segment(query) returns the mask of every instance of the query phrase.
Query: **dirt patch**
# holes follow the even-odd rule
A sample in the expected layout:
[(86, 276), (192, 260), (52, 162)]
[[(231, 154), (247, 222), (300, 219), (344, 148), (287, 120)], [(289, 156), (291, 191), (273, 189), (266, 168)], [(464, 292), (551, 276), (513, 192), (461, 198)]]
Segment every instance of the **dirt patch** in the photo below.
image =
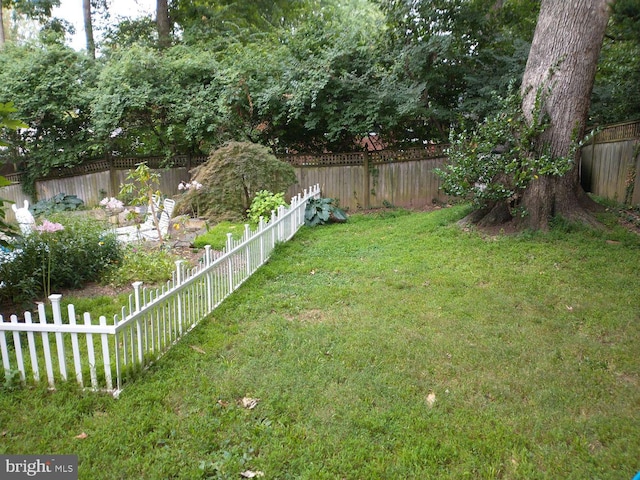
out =
[(325, 316), (324, 311), (317, 309), (313, 309), (300, 312), (300, 314), (296, 316), (288, 315), (285, 318), (290, 321), (297, 321), (301, 323), (312, 324), (318, 324), (324, 322)]

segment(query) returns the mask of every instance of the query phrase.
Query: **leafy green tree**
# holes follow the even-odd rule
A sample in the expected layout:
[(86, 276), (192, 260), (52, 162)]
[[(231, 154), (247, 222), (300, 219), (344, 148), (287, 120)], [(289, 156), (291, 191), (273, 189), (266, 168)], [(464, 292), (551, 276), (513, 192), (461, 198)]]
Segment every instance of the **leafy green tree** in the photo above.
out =
[[(39, 31), (37, 36), (43, 43), (64, 43), (64, 38), (67, 33), (73, 32), (74, 28), (70, 23), (65, 20), (58, 18), (52, 16), (54, 7), (60, 6), (60, 0), (3, 0), (4, 7), (10, 10), (12, 23), (16, 24), (28, 22), (35, 22), (39, 27)], [(13, 39), (27, 40), (28, 41), (34, 39), (28, 36), (32, 34), (32, 28), (27, 29), (30, 33), (27, 34), (27, 38), (21, 38), (16, 28), (13, 28), (12, 35)]]
[(617, 0), (612, 6), (612, 14), (603, 45), (592, 97), (592, 103), (589, 119), (591, 123), (600, 124), (616, 123), (631, 120), (640, 119), (640, 3), (636, 0)]
[(39, 20), (43, 22), (51, 18), (52, 14), (53, 8), (60, 5), (60, 0), (3, 0), (5, 7), (14, 9), (18, 13), (26, 15), (31, 18)]
[(156, 31), (156, 22), (149, 16), (136, 19), (124, 19), (116, 24), (108, 24), (105, 28), (104, 34), (101, 46), (105, 57), (108, 58), (114, 53), (118, 52), (119, 54), (133, 45), (137, 45), (149, 48), (157, 48)]
[(316, 14), (309, 13), (301, 24), (289, 31), (281, 31), (277, 41), (253, 43), (233, 47), (232, 54), (219, 58), (225, 72), (224, 108), (223, 124), (227, 130), (270, 146), (276, 151), (338, 151), (362, 149), (359, 139), (373, 132), (384, 135), (389, 139), (403, 138), (412, 129), (421, 110), (419, 99), (424, 85), (412, 79), (400, 77), (385, 53), (384, 37), (385, 29), (384, 18), (375, 5), (363, 0), (353, 0), (334, 8), (326, 8)]
[(74, 166), (97, 151), (93, 133), (90, 128), (89, 106), (94, 80), (94, 68), (88, 57), (60, 44), (39, 45), (30, 43), (25, 45), (7, 45), (0, 52), (0, 64), (4, 66), (0, 71), (0, 102), (6, 102), (10, 99), (15, 103), (16, 113), (30, 128), (20, 130), (12, 136), (13, 148), (0, 153), (0, 159), (16, 163), (26, 174), (27, 181), (24, 185), (26, 192), (33, 193), (34, 180), (49, 173), (53, 168)]
[(402, 79), (413, 79), (423, 87), (418, 100), (422, 113), (410, 130), (420, 138), (446, 141), (450, 125), (455, 123), (460, 116), (482, 119), (497, 108), (495, 93), (506, 96), (509, 83), (520, 80), (527, 57), (529, 44), (533, 35), (539, 4), (537, 0), (516, 0), (509, 2), (490, 0), (435, 0), (427, 2), (400, 2), (392, 0), (378, 0), (387, 17), (390, 47), (398, 77)]
[(309, 15), (330, 9), (338, 2), (334, 0), (309, 0), (303, 1), (281, 0), (256, 0), (252, 1), (228, 0), (176, 0), (172, 2), (170, 15), (182, 29), (184, 42), (188, 44), (200, 44), (205, 43), (217, 47), (216, 50), (224, 51), (228, 46), (262, 41), (285, 30), (295, 28), (305, 21)]
[(453, 138), (449, 178), (445, 178), (445, 188), (459, 196), (471, 196), (478, 201), (479, 208), (468, 220), (484, 225), (495, 225), (515, 219), (518, 226), (533, 229), (547, 229), (553, 216), (561, 216), (570, 220), (596, 224), (590, 212), (595, 206), (580, 187), (577, 143), (583, 138), (599, 53), (609, 16), (608, 0), (577, 0), (569, 4), (552, 0), (543, 0), (537, 25), (521, 86), (521, 101), (517, 98), (510, 109), (485, 122), (478, 128)]
[(178, 153), (191, 153), (200, 154), (208, 152), (211, 146), (221, 144), (219, 124), (220, 94), (221, 88), (220, 67), (213, 58), (197, 48), (180, 45), (169, 48), (161, 54), (155, 49), (135, 44), (122, 51), (112, 51), (100, 74), (92, 105), (92, 111), (97, 138), (113, 152), (125, 155), (153, 155), (162, 154), (168, 157)]
[[(347, 10), (342, 10), (327, 18), (320, 16), (310, 18), (286, 39), (286, 47), (280, 54), (283, 60), (277, 63), (282, 69), (272, 77), (278, 79), (256, 95), (256, 104), (263, 128), (258, 137), (278, 146), (308, 151), (339, 150), (353, 150), (357, 139), (380, 129), (379, 114), (388, 104), (382, 99), (384, 93), (381, 84), (387, 74), (377, 57), (376, 45), (380, 43), (376, 33), (382, 26), (382, 17), (371, 17), (366, 21), (356, 21)], [(395, 84), (395, 92), (402, 91), (403, 85)]]

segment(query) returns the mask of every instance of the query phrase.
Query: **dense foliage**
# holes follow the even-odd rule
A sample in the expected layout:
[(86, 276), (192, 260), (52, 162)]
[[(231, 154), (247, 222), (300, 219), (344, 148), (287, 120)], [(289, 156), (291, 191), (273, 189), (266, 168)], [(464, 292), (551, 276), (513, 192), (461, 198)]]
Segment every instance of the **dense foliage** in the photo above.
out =
[(601, 54), (596, 81), (594, 87), (590, 120), (593, 124), (605, 124), (640, 119), (640, 3), (636, 0), (617, 0), (612, 6), (613, 12), (608, 34), (605, 38)]
[(83, 159), (103, 151), (103, 147), (96, 145), (92, 130), (89, 103), (93, 93), (94, 75), (95, 69), (86, 56), (60, 44), (54, 43), (40, 46), (36, 44), (19, 45), (9, 44), (0, 51), (0, 101), (12, 101), (15, 105), (16, 115), (30, 126), (19, 130), (9, 137), (14, 147), (0, 152), (0, 160), (15, 162), (27, 174), (26, 191), (32, 192), (34, 179), (47, 174), (56, 167), (68, 167), (79, 164)]

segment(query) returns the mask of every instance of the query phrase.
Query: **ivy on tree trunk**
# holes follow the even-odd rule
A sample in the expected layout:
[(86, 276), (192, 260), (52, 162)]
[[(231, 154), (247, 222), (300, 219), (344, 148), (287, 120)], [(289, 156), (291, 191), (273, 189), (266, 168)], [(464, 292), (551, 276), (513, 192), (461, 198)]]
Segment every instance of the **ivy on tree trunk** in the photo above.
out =
[[(523, 103), (523, 113), (531, 112), (535, 101), (536, 92), (541, 89), (546, 91), (543, 108), (550, 121), (549, 127), (541, 134), (537, 147), (539, 154), (546, 148), (555, 159), (571, 154), (573, 143), (583, 138), (597, 64), (609, 16), (610, 2), (606, 0), (579, 0), (568, 2), (553, 0), (543, 0), (522, 83)], [(546, 229), (552, 216), (560, 215), (568, 219), (594, 222), (589, 212), (595, 205), (581, 188), (579, 178), (579, 149), (574, 154), (572, 169), (564, 176), (541, 175), (531, 183), (524, 193), (522, 204), (527, 213), (523, 220), (525, 226), (535, 229)]]

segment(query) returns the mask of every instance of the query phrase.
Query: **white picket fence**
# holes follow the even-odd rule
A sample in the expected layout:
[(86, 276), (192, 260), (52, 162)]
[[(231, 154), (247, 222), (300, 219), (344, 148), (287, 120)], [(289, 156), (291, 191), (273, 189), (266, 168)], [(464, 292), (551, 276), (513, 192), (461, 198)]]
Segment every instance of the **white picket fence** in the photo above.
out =
[(129, 303), (110, 323), (101, 315), (96, 323), (90, 313), (85, 313), (79, 321), (73, 305), (68, 305), (67, 322), (63, 321), (60, 294), (51, 295), (52, 323), (47, 318), (45, 304), (38, 304), (37, 322), (31, 312), (25, 312), (22, 322), (13, 314), (7, 322), (0, 314), (0, 347), (5, 377), (18, 377), (23, 382), (40, 382), (44, 374), (50, 387), (55, 388), (56, 381), (68, 381), (72, 375), (81, 387), (108, 391), (117, 396), (128, 379), (155, 361), (204, 318), (266, 262), (277, 243), (288, 241), (304, 223), (305, 208), (309, 198), (320, 196), (319, 184), (292, 199), (290, 207), (281, 207), (267, 223), (262, 219), (254, 231), (247, 224), (242, 238), (235, 241), (228, 233), (226, 248), (217, 256), (207, 245), (201, 265), (187, 271), (179, 260), (172, 279), (160, 289), (145, 289), (140, 281), (133, 284), (134, 290), (129, 297)]

